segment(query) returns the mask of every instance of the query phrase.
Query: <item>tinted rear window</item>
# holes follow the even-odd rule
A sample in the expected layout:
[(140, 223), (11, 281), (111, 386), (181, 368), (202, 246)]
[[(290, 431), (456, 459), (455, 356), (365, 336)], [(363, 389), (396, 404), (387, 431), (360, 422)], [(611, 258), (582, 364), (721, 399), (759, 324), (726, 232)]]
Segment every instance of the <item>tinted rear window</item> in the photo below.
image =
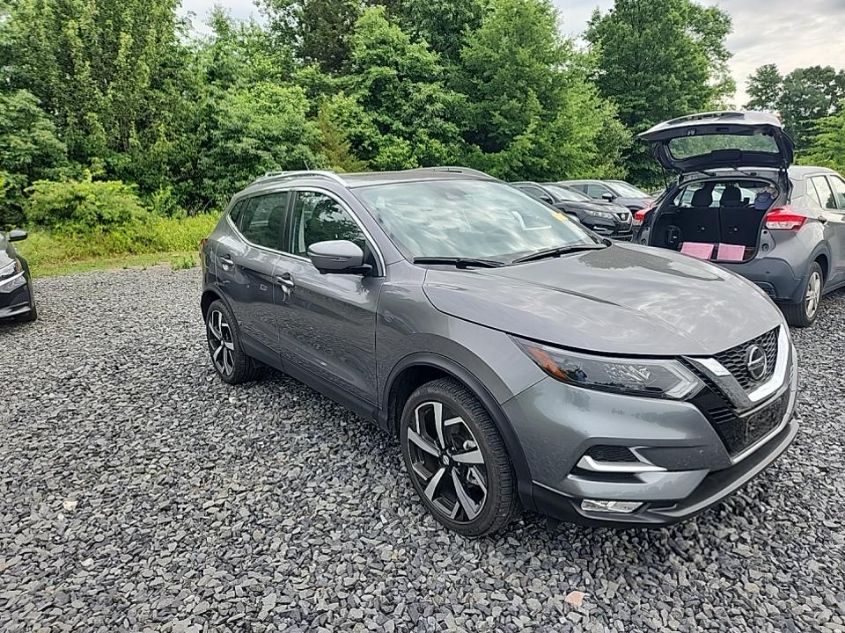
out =
[(681, 137), (672, 139), (668, 145), (673, 158), (682, 159), (704, 155), (714, 152), (728, 150), (754, 151), (777, 154), (779, 149), (773, 137), (759, 133), (749, 135), (721, 134)]

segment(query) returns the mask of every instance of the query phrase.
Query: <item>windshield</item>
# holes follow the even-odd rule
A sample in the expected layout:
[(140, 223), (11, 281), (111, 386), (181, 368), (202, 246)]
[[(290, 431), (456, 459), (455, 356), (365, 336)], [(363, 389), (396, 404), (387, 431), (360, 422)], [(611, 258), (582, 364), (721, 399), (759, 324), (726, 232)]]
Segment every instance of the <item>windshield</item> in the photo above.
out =
[(585, 194), (576, 191), (567, 187), (555, 185), (544, 185), (550, 191), (560, 200), (574, 202), (593, 202), (593, 199)]
[(620, 197), (625, 198), (644, 199), (653, 197), (647, 193), (623, 181), (612, 181), (612, 186)]
[(414, 258), (446, 257), (455, 258), (479, 258), (503, 261), (512, 260), (524, 255), (549, 248), (599, 244), (599, 240), (564, 214), (503, 183), (490, 181), (464, 180), (443, 180), (377, 185), (356, 189), (355, 193), (370, 209), (374, 217), (397, 246)]
[(714, 134), (673, 138), (668, 144), (670, 152), (673, 158), (683, 160), (696, 156), (700, 156), (723, 150), (734, 150), (760, 152), (775, 154), (780, 152), (776, 140), (771, 136), (759, 132), (743, 135), (737, 134)]

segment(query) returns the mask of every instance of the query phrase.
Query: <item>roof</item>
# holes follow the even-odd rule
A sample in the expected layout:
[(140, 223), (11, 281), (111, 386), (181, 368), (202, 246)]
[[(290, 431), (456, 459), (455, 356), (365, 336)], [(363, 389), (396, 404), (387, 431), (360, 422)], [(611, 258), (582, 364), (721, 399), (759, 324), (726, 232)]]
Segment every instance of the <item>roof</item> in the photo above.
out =
[(802, 166), (794, 165), (789, 168), (788, 172), (791, 177), (804, 177), (816, 174), (833, 174), (837, 173), (836, 171), (828, 168), (815, 166)]

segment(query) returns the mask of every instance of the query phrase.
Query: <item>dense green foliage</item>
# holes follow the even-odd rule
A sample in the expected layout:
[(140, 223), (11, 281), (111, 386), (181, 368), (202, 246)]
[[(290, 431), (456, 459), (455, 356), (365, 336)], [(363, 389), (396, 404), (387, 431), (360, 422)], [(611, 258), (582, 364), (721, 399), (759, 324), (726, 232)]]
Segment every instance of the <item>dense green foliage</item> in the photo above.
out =
[[(690, 0), (616, 0), (612, 9), (603, 14), (596, 11), (587, 27), (586, 38), (593, 45), (597, 58), (596, 82), (602, 94), (616, 104), (620, 119), (633, 133), (638, 133), (663, 120), (719, 106), (734, 88), (727, 72), (726, 64), (729, 56), (723, 41), (732, 28), (730, 18), (719, 8), (704, 7)], [(657, 168), (641, 144), (635, 144), (625, 157), (634, 182), (653, 183), (659, 179)]]
[[(181, 219), (221, 208), (231, 194), (263, 172), (276, 169), (331, 168), (343, 171), (394, 169), (441, 164), (465, 164), (508, 179), (554, 179), (581, 177), (626, 177), (648, 186), (660, 178), (634, 134), (663, 119), (721, 105), (733, 88), (725, 67), (729, 56), (723, 43), (732, 26), (726, 13), (691, 0), (617, 0), (608, 12), (595, 14), (585, 35), (587, 47), (560, 35), (558, 14), (549, 0), (257, 0), (266, 22), (235, 22), (220, 8), (211, 13), (208, 36), (177, 15), (178, 0), (0, 0), (0, 226), (27, 223), (66, 232), (94, 231), (115, 247), (120, 230), (133, 236), (124, 247), (137, 250), (151, 231), (137, 228)], [(777, 105), (809, 141), (817, 119), (836, 114), (837, 75), (811, 69), (783, 77), (772, 68), (759, 82), (776, 88), (750, 92), (761, 105)], [(834, 151), (835, 117), (818, 127), (818, 151)]]
[(832, 67), (815, 66), (795, 69), (783, 77), (775, 65), (769, 64), (758, 68), (748, 81), (748, 93), (751, 98), (747, 106), (751, 108), (775, 111), (779, 113), (787, 130), (795, 140), (797, 149), (801, 153), (810, 146), (818, 121), (841, 112), (845, 91), (845, 70), (836, 70)]
[(838, 106), (836, 114), (822, 118), (814, 125), (813, 134), (801, 156), (801, 162), (805, 164), (826, 166), (845, 174), (845, 102), (841, 102)]

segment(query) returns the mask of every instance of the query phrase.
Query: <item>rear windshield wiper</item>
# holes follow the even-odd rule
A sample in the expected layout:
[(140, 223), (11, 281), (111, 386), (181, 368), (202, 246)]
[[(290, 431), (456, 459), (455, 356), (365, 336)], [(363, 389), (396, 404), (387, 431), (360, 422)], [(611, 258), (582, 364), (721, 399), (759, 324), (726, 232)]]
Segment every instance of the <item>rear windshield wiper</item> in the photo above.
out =
[(460, 269), (465, 269), (470, 267), (487, 268), (495, 268), (505, 266), (504, 262), (495, 260), (471, 258), (451, 257), (418, 257), (413, 260), (413, 264), (432, 265), (453, 265)]
[(554, 257), (559, 257), (566, 254), (582, 251), (595, 250), (600, 250), (606, 248), (608, 244), (583, 244), (579, 245), (572, 245), (562, 246), (541, 250), (536, 252), (513, 260), (511, 263), (516, 264)]

